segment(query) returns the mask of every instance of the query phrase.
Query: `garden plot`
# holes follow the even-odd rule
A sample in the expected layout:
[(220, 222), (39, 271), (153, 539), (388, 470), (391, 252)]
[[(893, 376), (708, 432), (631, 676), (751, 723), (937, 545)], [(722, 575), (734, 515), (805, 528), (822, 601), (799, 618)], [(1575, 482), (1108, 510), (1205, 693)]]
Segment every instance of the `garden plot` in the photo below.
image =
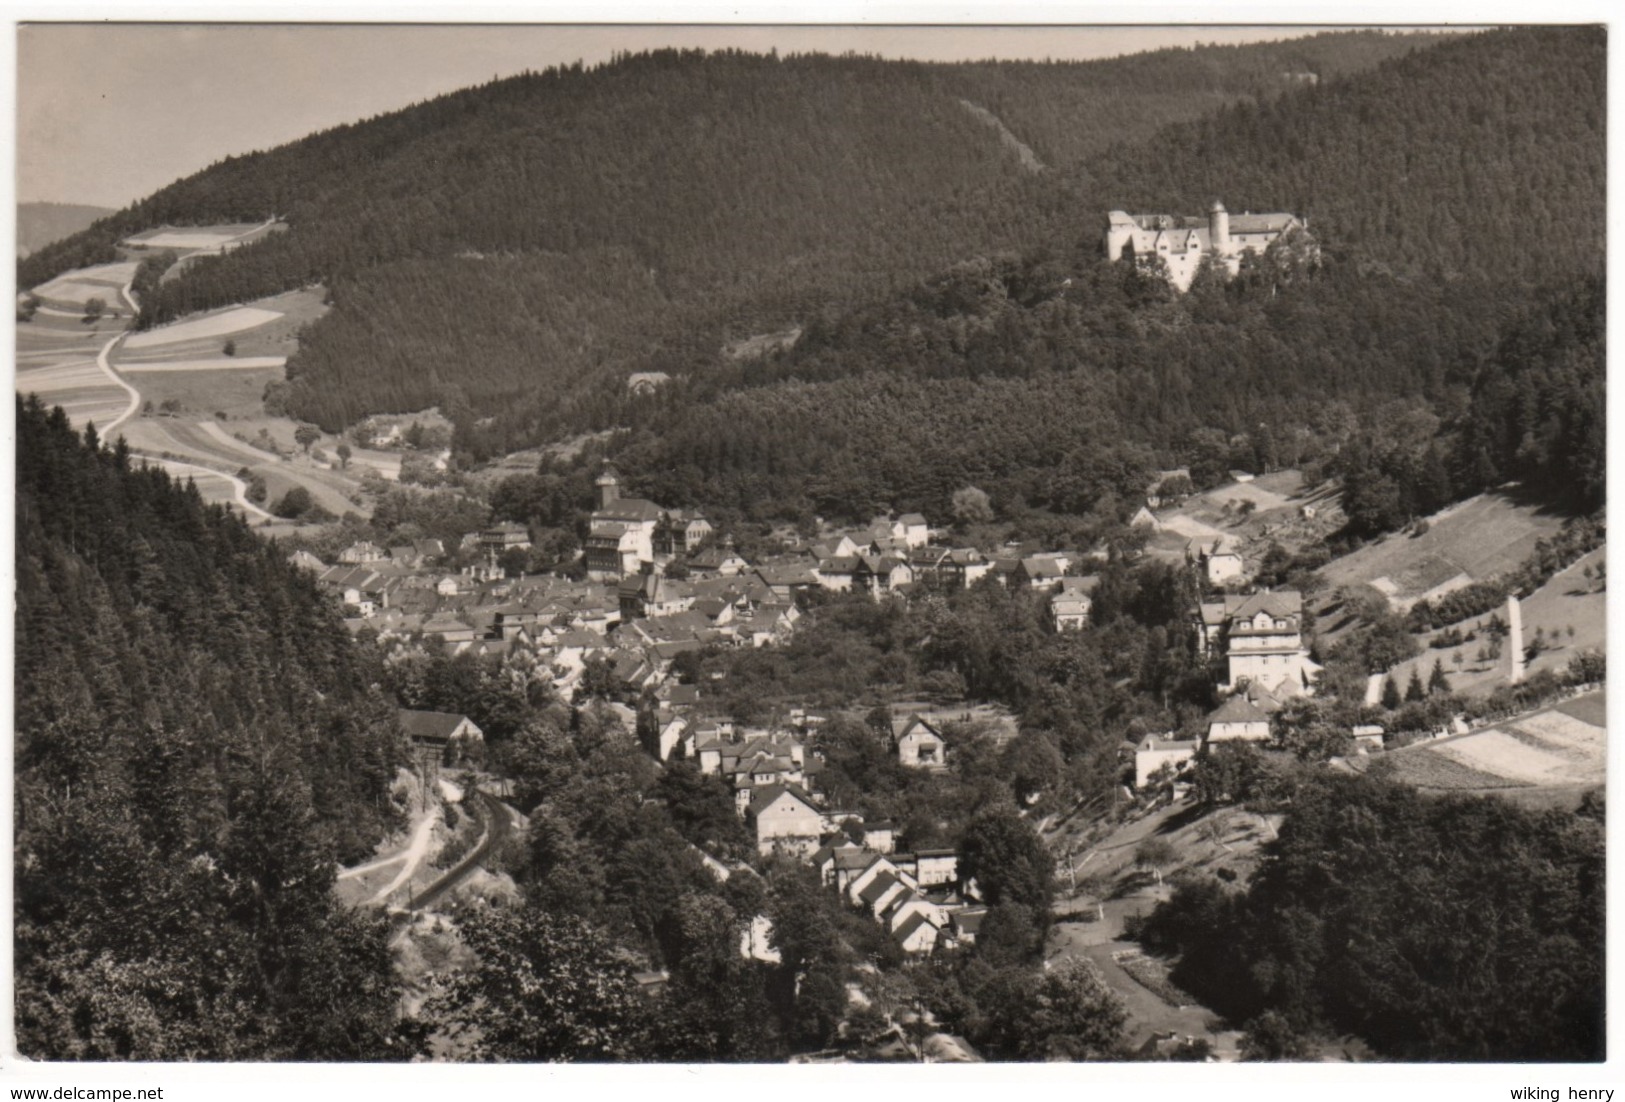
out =
[(1606, 734), (1603, 726), (1590, 720), (1603, 720), (1603, 694), (1593, 693), (1485, 730), (1372, 757), (1350, 758), (1350, 766), (1383, 770), (1399, 780), (1421, 788), (1442, 790), (1549, 789), (1572, 789), (1604, 782), (1606, 761)]
[(1593, 762), (1601, 758), (1605, 752), (1606, 734), (1604, 728), (1555, 710), (1520, 720), (1507, 728), (1527, 735), (1551, 752), (1571, 760)]
[(150, 331), (133, 335), (126, 340), (125, 348), (144, 348), (190, 340), (220, 337), (253, 329), (276, 320), (283, 315), (277, 312), (250, 307), (234, 307), (218, 313), (169, 325)]
[(1457, 739), (1430, 749), (1471, 768), (1480, 770), (1514, 781), (1535, 785), (1549, 784), (1582, 783), (1588, 779), (1585, 769), (1559, 755), (1535, 748), (1505, 731), (1492, 730)]

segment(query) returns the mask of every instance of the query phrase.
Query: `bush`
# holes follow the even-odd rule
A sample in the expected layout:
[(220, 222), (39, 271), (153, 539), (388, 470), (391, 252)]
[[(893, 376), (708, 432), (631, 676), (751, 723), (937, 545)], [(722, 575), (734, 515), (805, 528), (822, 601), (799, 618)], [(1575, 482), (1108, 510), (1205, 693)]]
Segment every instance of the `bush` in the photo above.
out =
[(311, 511), (315, 504), (308, 490), (297, 485), (272, 504), (271, 511), (277, 516), (289, 519), (300, 519)]

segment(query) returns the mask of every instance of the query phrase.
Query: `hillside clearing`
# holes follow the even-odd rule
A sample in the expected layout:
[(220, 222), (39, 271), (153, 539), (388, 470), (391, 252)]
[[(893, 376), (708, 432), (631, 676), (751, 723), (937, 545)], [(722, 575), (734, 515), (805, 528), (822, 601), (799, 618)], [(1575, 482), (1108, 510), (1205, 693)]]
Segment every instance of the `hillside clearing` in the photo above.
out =
[(1381, 592), (1395, 609), (1403, 612), (1419, 601), (1515, 568), (1531, 556), (1537, 541), (1557, 534), (1566, 517), (1517, 501), (1501, 492), (1478, 495), (1426, 518), (1426, 530), (1420, 535), (1395, 532), (1326, 565), (1319, 571), (1329, 590), (1348, 585), (1369, 585)]
[[(1588, 650), (1607, 651), (1607, 594), (1584, 576), (1587, 569), (1594, 570), (1606, 562), (1606, 545), (1593, 550), (1556, 575), (1520, 603), (1526, 648), (1540, 631), (1547, 645), (1526, 667), (1526, 673), (1562, 670), (1576, 655)], [(1486, 613), (1417, 637), (1424, 647), (1420, 656), (1397, 665), (1386, 674), (1403, 688), (1414, 669), (1425, 683), (1436, 660), (1441, 660), (1453, 691), (1482, 695), (1509, 683), (1511, 655), (1505, 652), (1499, 660), (1478, 660), (1478, 654), (1488, 641), (1483, 634), (1458, 646), (1434, 649), (1427, 646), (1429, 640), (1452, 628), (1466, 635), (1488, 620), (1492, 613)], [(1457, 652), (1464, 658), (1459, 666), (1453, 660)], [(1504, 607), (1493, 611), (1504, 618)]]

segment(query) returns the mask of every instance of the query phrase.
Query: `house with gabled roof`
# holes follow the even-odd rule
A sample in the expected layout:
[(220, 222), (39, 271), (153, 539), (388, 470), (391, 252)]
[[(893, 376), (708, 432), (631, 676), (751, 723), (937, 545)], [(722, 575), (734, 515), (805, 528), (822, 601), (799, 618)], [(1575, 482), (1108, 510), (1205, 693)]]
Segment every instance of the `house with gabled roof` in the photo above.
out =
[(338, 563), (346, 565), (367, 565), (388, 560), (389, 556), (387, 551), (370, 540), (364, 540), (351, 544), (338, 554)]
[(1239, 541), (1229, 535), (1214, 538), (1194, 539), (1188, 543), (1186, 556), (1188, 560), (1196, 563), (1203, 571), (1209, 583), (1216, 586), (1240, 583), (1247, 578)]
[(837, 887), (853, 905), (861, 905), (862, 894), (877, 877), (888, 875), (900, 881), (911, 888), (918, 888), (918, 882), (912, 874), (902, 869), (886, 856), (865, 852), (865, 859), (857, 870), (843, 877), (841, 863), (837, 860), (836, 873)]
[(1309, 650), (1303, 635), (1303, 596), (1295, 591), (1285, 590), (1244, 595), (1227, 595), (1221, 600), (1201, 602), (1197, 624), (1204, 651), (1209, 657), (1225, 659), (1223, 686), (1230, 689), (1253, 683), (1267, 689), (1276, 698), (1312, 694), (1320, 666), (1309, 658)]
[(940, 932), (922, 913), (910, 913), (893, 932), (893, 937), (905, 952), (913, 954), (928, 954), (935, 948)]
[(1087, 627), (1092, 609), (1092, 592), (1098, 583), (1098, 577), (1063, 577), (1057, 590), (1052, 594), (1049, 604), (1052, 623), (1056, 631), (1081, 630)]
[(712, 533), (713, 527), (705, 517), (693, 510), (670, 509), (665, 511), (656, 526), (653, 536), (654, 549), (657, 555), (669, 558), (694, 553)]
[(908, 513), (901, 516), (896, 522), (904, 528), (902, 537), (910, 549), (925, 547), (929, 541), (929, 526), (926, 518), (921, 513)]
[(937, 729), (919, 715), (914, 713), (903, 725), (894, 738), (900, 764), (910, 768), (941, 769), (946, 768), (946, 743)]
[(461, 714), (419, 710), (400, 709), (398, 714), (400, 725), (411, 745), (420, 768), (432, 783), (442, 764), (457, 764), (466, 758), (476, 745), (483, 745), (483, 732), (471, 719)]
[(688, 562), (689, 573), (695, 577), (734, 577), (749, 570), (749, 563), (741, 556), (736, 553), (731, 538), (725, 540), (722, 544), (699, 551)]
[(1250, 741), (1264, 741), (1270, 738), (1270, 722), (1267, 714), (1240, 693), (1228, 699), (1207, 717), (1207, 740), (1209, 745), (1219, 742), (1239, 740)]
[(748, 807), (749, 818), (754, 824), (759, 852), (765, 856), (779, 850), (806, 857), (817, 850), (825, 830), (825, 820), (804, 789), (794, 785), (774, 784), (755, 790)]
[(528, 549), (531, 545), (530, 533), (526, 526), (512, 522), (501, 522), (482, 529), (479, 534), (479, 546), (484, 550), (499, 553), (514, 549)]
[(1065, 574), (1065, 568), (1061, 560), (1051, 555), (1035, 555), (1021, 558), (1011, 577), (1011, 584), (1020, 587), (1042, 590), (1051, 590), (1059, 587)]
[(319, 575), (327, 570), (328, 566), (310, 552), (303, 550), (299, 550), (292, 553), (289, 557), (289, 562), (296, 567), (313, 572)]

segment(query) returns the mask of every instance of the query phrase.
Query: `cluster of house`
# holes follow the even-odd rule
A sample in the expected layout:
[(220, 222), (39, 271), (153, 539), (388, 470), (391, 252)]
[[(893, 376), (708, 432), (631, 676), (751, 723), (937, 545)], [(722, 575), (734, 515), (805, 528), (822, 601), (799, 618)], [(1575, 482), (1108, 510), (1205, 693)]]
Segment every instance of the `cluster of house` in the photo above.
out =
[(456, 571), (444, 569), (447, 551), (440, 540), (420, 540), (387, 547), (362, 540), (345, 549), (332, 566), (301, 550), (292, 556), (343, 602), (353, 631), (368, 627), (384, 639), (420, 637), (452, 654), (509, 655), (520, 649), (552, 670), (554, 687), (567, 696), (593, 659), (610, 663), (618, 683), (633, 694), (661, 684), (677, 654), (709, 645), (762, 647), (784, 643), (799, 620), (798, 595), (816, 590), (886, 595), (928, 580), (945, 589), (965, 588), (990, 575), (1005, 585), (1045, 592), (1056, 631), (1087, 626), (1096, 578), (1084, 572), (1087, 556), (1065, 553), (986, 555), (974, 548), (933, 545), (927, 520), (920, 514), (875, 517), (869, 525), (814, 541), (791, 540), (774, 556), (753, 564), (735, 552), (730, 540), (715, 542), (712, 526), (702, 515), (620, 495), (620, 479), (607, 467), (597, 480), (598, 508), (591, 514), (583, 581), (542, 574), (509, 579), (497, 561), (506, 552), (531, 546), (524, 525), (499, 522), (464, 537), (462, 550), (483, 553), (483, 560)]
[[(501, 569), (479, 564), (455, 573), (436, 569), (445, 552), (422, 540), (417, 546), (383, 549), (367, 541), (350, 546), (331, 567), (302, 551), (293, 557), (347, 608), (351, 630), (372, 629), (383, 640), (417, 637), (447, 653), (504, 656), (522, 652), (551, 669), (554, 688), (567, 698), (593, 660), (605, 661), (630, 695), (661, 683), (678, 654), (710, 645), (763, 647), (788, 640), (801, 614), (792, 602), (749, 573), (725, 574), (699, 567), (681, 583), (650, 571), (613, 584), (545, 575), (506, 578)], [(471, 542), (488, 549), (525, 533), (523, 527), (499, 525), (477, 534)]]
[(1270, 718), (1294, 697), (1312, 695), (1320, 666), (1311, 659), (1303, 631), (1303, 600), (1300, 592), (1287, 590), (1243, 595), (1228, 595), (1200, 603), (1195, 619), (1202, 654), (1217, 668), (1221, 690), (1230, 695), (1209, 715), (1201, 738), (1179, 739), (1169, 734), (1149, 735), (1133, 746), (1136, 788), (1143, 788), (1167, 766), (1177, 773), (1206, 745), (1228, 741), (1267, 741), (1271, 736)]
[[(943, 938), (964, 943), (973, 940), (984, 909), (969, 904), (959, 890), (956, 854), (950, 850), (925, 850), (909, 854), (895, 853), (895, 833), (891, 823), (865, 823), (857, 813), (830, 808), (820, 786), (823, 761), (807, 749), (802, 737), (822, 724), (824, 718), (799, 709), (789, 717), (789, 729), (738, 728), (728, 719), (692, 719), (699, 701), (687, 694), (673, 702), (675, 715), (660, 725), (659, 754), (664, 760), (681, 747), (702, 773), (722, 779), (734, 793), (736, 812), (752, 826), (759, 855), (784, 854), (816, 866), (824, 880), (879, 921), (906, 952), (929, 952)], [(928, 770), (945, 768), (946, 743), (934, 725), (916, 714), (893, 723), (892, 747), (902, 765)]]
[(960, 885), (957, 852), (948, 849), (922, 850), (912, 853), (894, 853), (894, 829), (890, 823), (863, 824), (861, 843), (845, 841), (820, 847), (810, 858), (824, 885), (837, 891), (846, 902), (870, 915), (908, 954), (924, 954), (943, 947), (973, 944), (987, 909), (975, 896), (974, 885)]

